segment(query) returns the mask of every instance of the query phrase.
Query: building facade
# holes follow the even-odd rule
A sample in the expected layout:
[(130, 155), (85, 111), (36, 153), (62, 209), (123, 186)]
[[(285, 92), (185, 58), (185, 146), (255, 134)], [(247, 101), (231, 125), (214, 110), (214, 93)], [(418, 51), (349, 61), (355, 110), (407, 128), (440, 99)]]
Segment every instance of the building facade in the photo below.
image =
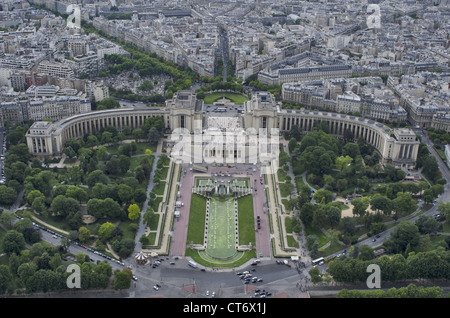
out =
[(431, 127), (438, 130), (442, 130), (447, 132), (448, 134), (450, 131), (450, 113), (448, 112), (438, 112), (432, 116)]
[[(282, 110), (272, 94), (265, 92), (259, 92), (252, 95), (251, 99), (244, 104), (244, 110), (240, 118), (242, 129), (254, 128), (257, 132), (261, 129), (270, 129), (275, 128), (282, 132), (290, 131), (293, 125), (299, 126), (303, 132), (311, 132), (318, 121), (325, 121), (330, 129), (330, 134), (342, 137), (345, 131), (350, 131), (353, 135), (355, 141), (361, 138), (375, 147), (381, 154), (382, 162), (392, 164), (400, 167), (411, 168), (415, 165), (419, 146), (419, 142), (413, 132), (408, 129), (392, 129), (380, 123), (359, 117), (321, 111)], [(197, 99), (195, 94), (189, 91), (179, 91), (172, 99), (167, 101), (165, 107), (159, 108), (124, 108), (98, 111), (85, 114), (76, 115), (50, 124), (45, 124), (45, 130), (42, 122), (35, 122), (26, 135), (29, 152), (35, 155), (58, 155), (62, 153), (65, 141), (71, 138), (80, 138), (84, 135), (95, 133), (110, 125), (121, 131), (126, 125), (132, 129), (142, 127), (147, 117), (160, 116), (164, 119), (166, 129), (172, 131), (177, 128), (184, 129), (192, 133), (202, 129), (205, 122), (205, 115), (203, 101)]]

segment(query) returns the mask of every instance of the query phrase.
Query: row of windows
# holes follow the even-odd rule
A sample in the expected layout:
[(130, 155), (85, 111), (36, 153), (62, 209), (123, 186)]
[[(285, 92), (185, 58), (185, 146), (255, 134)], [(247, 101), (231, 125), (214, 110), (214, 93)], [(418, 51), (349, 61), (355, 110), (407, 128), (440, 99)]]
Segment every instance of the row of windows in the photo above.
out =
[(141, 127), (145, 122), (148, 117), (154, 117), (160, 115), (131, 115), (127, 116), (114, 116), (88, 120), (80, 122), (75, 123), (66, 127), (63, 133), (64, 139), (77, 138), (82, 136), (85, 134), (91, 134), (97, 131), (100, 131), (108, 126), (112, 126), (120, 131), (127, 126), (133, 129)]

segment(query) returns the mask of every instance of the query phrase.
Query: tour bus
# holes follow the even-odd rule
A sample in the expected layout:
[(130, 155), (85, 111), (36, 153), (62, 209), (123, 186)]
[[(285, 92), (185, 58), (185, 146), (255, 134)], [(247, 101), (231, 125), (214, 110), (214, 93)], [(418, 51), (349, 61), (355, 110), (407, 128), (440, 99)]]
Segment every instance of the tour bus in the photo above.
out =
[(318, 258), (314, 260), (312, 260), (312, 264), (314, 265), (318, 265), (319, 263), (319, 265), (323, 264), (324, 260), (324, 259), (325, 258), (321, 257), (319, 258)]

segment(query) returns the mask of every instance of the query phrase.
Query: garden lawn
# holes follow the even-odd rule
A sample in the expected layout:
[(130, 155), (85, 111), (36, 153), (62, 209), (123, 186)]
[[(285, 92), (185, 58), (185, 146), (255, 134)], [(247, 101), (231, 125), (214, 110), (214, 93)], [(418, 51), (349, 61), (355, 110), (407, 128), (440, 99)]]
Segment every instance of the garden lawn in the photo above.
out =
[(255, 223), (253, 207), (253, 197), (249, 195), (242, 198), (238, 200), (238, 213), (239, 235), (239, 245), (248, 245), (250, 241), (254, 247), (255, 245)]
[(219, 93), (212, 93), (205, 96), (204, 101), (205, 104), (212, 104), (219, 99), (223, 98), (224, 97), (230, 100), (236, 104), (242, 104), (249, 99), (245, 96), (239, 94), (223, 92), (223, 93), (217, 92)]
[(330, 239), (329, 237), (328, 237), (319, 229), (308, 227), (305, 228), (306, 236), (313, 235), (315, 235), (318, 239), (319, 240), (318, 247), (319, 249), (327, 243)]
[(203, 244), (204, 240), (205, 217), (206, 213), (206, 199), (194, 194), (193, 194), (191, 199), (191, 203), (190, 210), (188, 231), (187, 238), (187, 242), (188, 246), (192, 241), (195, 244)]
[(206, 251), (209, 256), (216, 258), (224, 259), (232, 256), (236, 253), (235, 238), (235, 228), (234, 205), (234, 199), (221, 200), (212, 198), (210, 201), (208, 229), (208, 239)]

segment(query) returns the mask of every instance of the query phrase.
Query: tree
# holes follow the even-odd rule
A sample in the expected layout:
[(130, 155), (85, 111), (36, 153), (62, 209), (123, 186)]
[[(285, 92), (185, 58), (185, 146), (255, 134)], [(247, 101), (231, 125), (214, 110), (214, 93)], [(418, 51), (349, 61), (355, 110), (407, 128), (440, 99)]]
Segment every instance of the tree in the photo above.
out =
[(64, 149), (64, 153), (68, 158), (72, 158), (76, 156), (77, 154), (73, 149), (73, 148), (69, 146), (70, 147), (65, 147)]
[(18, 268), (17, 273), (20, 279), (24, 285), (28, 288), (28, 281), (34, 274), (37, 270), (38, 269), (36, 265), (32, 262), (22, 263)]
[(11, 255), (12, 253), (19, 254), (25, 247), (25, 240), (23, 234), (20, 233), (15, 230), (9, 230), (5, 235), (3, 239), (3, 250), (7, 255)]
[(322, 281), (321, 273), (317, 267), (313, 267), (309, 272), (309, 273), (311, 277), (311, 281), (315, 284), (316, 284)]
[(30, 191), (26, 197), (28, 204), (32, 205), (33, 202), (36, 198), (41, 197), (45, 198), (45, 196), (40, 192), (42, 191), (36, 190), (32, 190), (31, 193)]
[(99, 102), (97, 104), (97, 110), (110, 109), (116, 108), (120, 108), (120, 104), (117, 100), (112, 97), (108, 97), (110, 98), (105, 98)]
[(3, 185), (1, 186), (0, 187), (0, 205), (10, 205), (14, 203), (17, 197), (17, 193), (15, 190), (15, 189)]
[(326, 212), (328, 223), (331, 227), (335, 227), (339, 225), (340, 219), (341, 221), (342, 212), (340, 208), (334, 206), (330, 206), (327, 210)]
[(76, 200), (80, 203), (86, 202), (88, 198), (88, 195), (84, 189), (76, 186), (69, 186), (66, 191), (66, 196), (72, 198)]
[(148, 133), (148, 140), (151, 145), (156, 145), (158, 142), (160, 137), (160, 133), (157, 129), (156, 127), (151, 127)]
[(374, 259), (375, 257), (373, 249), (370, 246), (366, 245), (361, 245), (359, 248), (359, 253), (360, 251), (359, 257), (361, 260), (366, 261)]
[(427, 155), (423, 161), (423, 166), (422, 173), (429, 179), (433, 182), (437, 180), (441, 173), (440, 173), (438, 164), (435, 157), (431, 155)]
[(90, 230), (83, 226), (79, 228), (78, 232), (79, 232), (78, 237), (79, 241), (83, 243), (87, 241), (90, 237), (91, 235)]
[(40, 269), (30, 278), (30, 287), (31, 291), (36, 292), (38, 291), (45, 292), (56, 290), (58, 289), (62, 282), (62, 276), (56, 272), (48, 269)]
[(415, 224), (410, 221), (401, 221), (398, 225), (392, 232), (390, 238), (385, 240), (384, 245), (389, 253), (402, 253), (406, 250), (408, 245), (413, 249), (419, 244), (420, 236), (419, 229)]
[(138, 205), (136, 204), (131, 204), (128, 209), (128, 217), (131, 221), (135, 221), (135, 220), (139, 219), (140, 215), (140, 210)]
[(8, 150), (8, 157), (7, 159), (8, 163), (11, 159), (9, 158), (16, 158), (18, 162), (19, 161), (23, 163), (27, 163), (30, 159), (31, 155), (28, 150), (28, 146), (24, 143), (21, 143), (17, 145), (11, 145)]
[(335, 165), (338, 170), (342, 170), (348, 166), (353, 160), (350, 156), (346, 155), (347, 156), (341, 156), (336, 158), (335, 163)]
[(123, 211), (118, 202), (117, 202), (111, 198), (106, 198), (102, 203), (102, 208), (105, 212), (105, 215), (110, 218), (119, 218), (123, 215)]
[(450, 202), (441, 202), (438, 207), (437, 209), (440, 213), (440, 219), (442, 220), (447, 219), (447, 222), (450, 221)]
[(27, 228), (32, 226), (32, 221), (28, 218), (23, 218), (15, 223), (13, 229), (23, 234), (23, 233)]
[(336, 182), (336, 188), (338, 192), (342, 192), (347, 189), (348, 185), (348, 183), (347, 179), (338, 179)]
[(356, 226), (356, 222), (355, 218), (349, 217), (345, 217), (341, 219), (341, 222), (340, 227), (341, 227), (343, 232), (349, 234), (349, 235), (353, 235), (355, 234), (357, 230)]
[(392, 200), (393, 205), (393, 209), (399, 217), (404, 216), (414, 212), (417, 208), (417, 204), (416, 202), (412, 197), (410, 193), (407, 193), (399, 192), (394, 200)]
[(107, 159), (108, 153), (107, 148), (104, 146), (100, 145), (96, 150), (95, 155), (97, 159), (103, 161)]
[(97, 183), (107, 184), (108, 182), (109, 181), (107, 176), (100, 170), (95, 170), (88, 174), (86, 181), (86, 184), (91, 188)]
[(134, 190), (134, 194), (133, 198), (135, 202), (139, 204), (144, 203), (147, 198), (147, 195), (145, 190), (141, 188), (136, 188), (135, 192)]
[(105, 262), (101, 262), (97, 264), (97, 266), (93, 269), (98, 273), (104, 275), (107, 277), (110, 277), (112, 274), (112, 267), (109, 263)]
[(133, 153), (134, 150), (132, 144), (130, 143), (124, 143), (126, 144), (122, 144), (119, 148), (119, 153), (125, 156), (131, 157)]
[(301, 127), (300, 129), (298, 125), (292, 125), (291, 129), (289, 133), (289, 137), (291, 138), (295, 138), (297, 140), (295, 141), (300, 141), (302, 137), (302, 132)]
[(322, 203), (326, 204), (331, 202), (333, 199), (333, 194), (331, 191), (322, 189), (319, 189), (313, 196), (314, 200), (318, 203)]
[(8, 228), (11, 228), (13, 224), (13, 222), (16, 218), (16, 216), (14, 212), (7, 211), (3, 211), (0, 215), (0, 222)]
[(98, 219), (105, 216), (105, 213), (102, 208), (102, 200), (100, 199), (93, 198), (88, 201), (86, 208), (88, 214), (93, 216)]
[(110, 175), (118, 175), (121, 171), (120, 162), (118, 158), (114, 157), (113, 157), (106, 163), (106, 167), (105, 172)]
[(131, 279), (130, 275), (123, 271), (116, 271), (114, 277), (113, 284), (113, 288), (117, 290), (120, 289), (126, 289), (130, 288), (131, 284)]
[(80, 203), (76, 200), (72, 198), (63, 196), (64, 195), (59, 195), (55, 198), (54, 198), (51, 204), (51, 208), (54, 214), (59, 215), (66, 216), (66, 217), (70, 215), (71, 214), (78, 212), (80, 209)]
[(307, 243), (308, 250), (310, 251), (311, 257), (315, 257), (317, 256), (319, 251), (318, 250), (319, 239), (318, 238), (316, 235), (308, 235), (306, 239)]
[(130, 157), (122, 155), (120, 155), (119, 158), (119, 165), (121, 173), (126, 173), (129, 169), (130, 167), (131, 161)]
[(345, 142), (349, 142), (353, 141), (354, 137), (354, 135), (352, 131), (350, 130), (352, 129), (344, 129), (343, 136), (343, 138)]
[(360, 154), (360, 150), (358, 144), (352, 143), (347, 143), (343, 148), (343, 156), (348, 156), (352, 158), (357, 158)]
[(62, 261), (61, 257), (59, 253), (57, 253), (52, 257), (51, 258), (49, 262), (49, 266), (50, 264), (51, 269), (55, 270), (61, 265)]
[(418, 228), (420, 233), (423, 234), (431, 234), (436, 235), (439, 229), (440, 225), (440, 224), (435, 218), (431, 216), (421, 215), (415, 223)]
[(101, 136), (101, 143), (104, 144), (111, 143), (113, 140), (113, 134), (111, 132), (105, 131), (104, 131)]
[(291, 154), (297, 145), (297, 139), (293, 137), (289, 140), (288, 147), (289, 151)]
[(430, 189), (433, 193), (433, 194), (436, 198), (440, 195), (444, 193), (444, 186), (441, 184), (438, 184), (431, 186)]
[(368, 197), (365, 197), (361, 198), (356, 198), (351, 201), (351, 203), (353, 206), (353, 214), (361, 217), (365, 214), (370, 202)]
[(393, 205), (390, 199), (383, 195), (379, 194), (375, 194), (371, 199), (371, 208), (376, 211), (382, 211), (384, 215), (390, 215), (392, 211)]
[(300, 218), (304, 224), (307, 227), (311, 225), (314, 219), (314, 215), (316, 210), (316, 207), (312, 204), (310, 202), (306, 202), (302, 207), (300, 211)]
[(98, 235), (100, 239), (102, 239), (107, 240), (111, 238), (113, 232), (116, 227), (115, 225), (109, 222), (103, 223), (100, 227), (98, 231)]
[(133, 198), (133, 189), (128, 185), (124, 184), (120, 184), (119, 186), (118, 184), (118, 195), (121, 203), (130, 203)]
[(384, 169), (384, 173), (386, 176), (387, 181), (395, 182), (400, 181), (405, 178), (405, 173), (404, 171), (393, 166), (394, 165), (387, 164)]
[(150, 91), (154, 89), (154, 87), (152, 83), (148, 80), (144, 80), (142, 84), (138, 87), (139, 90), (144, 91)]
[(0, 265), (0, 294), (4, 294), (6, 290), (10, 287), (10, 283), (11, 284), (13, 279), (13, 275), (11, 274), (10, 270), (7, 265)]
[(117, 247), (118, 249), (117, 251), (119, 256), (122, 258), (128, 258), (133, 252), (135, 245), (135, 243), (133, 239), (122, 239)]

